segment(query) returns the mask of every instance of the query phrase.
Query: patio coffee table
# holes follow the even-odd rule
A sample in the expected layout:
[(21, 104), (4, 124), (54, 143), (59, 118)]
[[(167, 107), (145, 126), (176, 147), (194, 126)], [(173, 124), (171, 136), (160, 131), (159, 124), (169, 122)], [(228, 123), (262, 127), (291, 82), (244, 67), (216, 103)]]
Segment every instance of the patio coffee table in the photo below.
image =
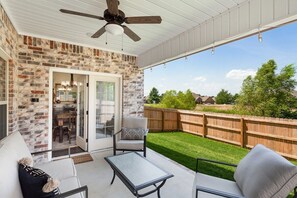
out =
[[(111, 184), (113, 184), (116, 174), (120, 179), (136, 197), (143, 197), (148, 195), (157, 191), (158, 197), (160, 198), (160, 189), (165, 183), (167, 179), (173, 177), (173, 175), (163, 170), (139, 154), (135, 152), (131, 152), (123, 154), (107, 157), (104, 158), (109, 164), (113, 170), (114, 174), (112, 179)], [(154, 189), (144, 193), (140, 194), (139, 191), (150, 186), (154, 186)]]

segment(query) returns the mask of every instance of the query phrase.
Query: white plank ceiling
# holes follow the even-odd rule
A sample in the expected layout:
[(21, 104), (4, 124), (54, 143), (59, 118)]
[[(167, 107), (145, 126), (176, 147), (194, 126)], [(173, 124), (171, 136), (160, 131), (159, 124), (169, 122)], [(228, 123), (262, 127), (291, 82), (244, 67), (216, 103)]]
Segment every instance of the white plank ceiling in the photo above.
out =
[[(39, 37), (97, 48), (117, 52), (121, 52), (122, 46), (122, 36), (117, 36), (107, 35), (108, 44), (106, 46), (106, 34), (95, 40), (89, 37), (107, 22), (89, 18), (64, 14), (59, 12), (60, 8), (102, 16), (104, 11), (107, 7), (106, 0), (0, 0), (1, 3), (19, 34)], [(151, 24), (127, 25), (142, 38), (139, 42), (134, 42), (126, 36), (123, 37), (123, 43), (124, 53), (138, 56), (176, 36), (197, 26), (208, 20), (213, 18), (230, 9), (248, 0), (120, 0), (119, 9), (125, 12), (126, 16), (139, 16), (160, 15), (163, 19), (162, 23), (157, 25)]]

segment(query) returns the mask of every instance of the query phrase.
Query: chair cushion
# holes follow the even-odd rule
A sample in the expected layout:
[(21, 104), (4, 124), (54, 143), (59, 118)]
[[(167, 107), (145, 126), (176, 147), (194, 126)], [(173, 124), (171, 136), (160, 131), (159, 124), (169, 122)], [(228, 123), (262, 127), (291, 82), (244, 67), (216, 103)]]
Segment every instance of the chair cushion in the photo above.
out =
[(234, 178), (237, 184), (243, 193), (245, 197), (271, 198), (274, 197), (286, 197), (293, 189), (297, 184), (297, 167), (287, 160), (278, 154), (262, 145), (258, 144), (241, 160), (238, 166), (234, 175)]
[[(77, 177), (70, 177), (66, 179), (59, 181), (61, 182), (59, 188), (61, 193), (67, 192), (68, 191), (73, 190), (77, 188), (81, 187), (80, 183)], [(83, 193), (78, 193), (76, 194), (68, 197), (71, 198), (84, 198)]]
[[(203, 187), (214, 190), (219, 191), (237, 196), (239, 197), (243, 197), (241, 191), (235, 182), (233, 181), (228, 180), (216, 177), (215, 177), (200, 173), (196, 173), (193, 189), (193, 197), (195, 197), (196, 189), (198, 186)], [(221, 197), (219, 196), (208, 193), (206, 193), (199, 191), (198, 196), (200, 198), (209, 198), (213, 197), (213, 198), (217, 197)]]
[(145, 133), (146, 135), (146, 129), (140, 128), (129, 128), (123, 127), (122, 130), (121, 135), (121, 139), (124, 140), (143, 140), (144, 138)]
[(123, 120), (123, 127), (130, 128), (142, 128), (147, 129), (147, 118), (143, 117), (124, 117)]
[(67, 159), (63, 159), (49, 162), (43, 164), (39, 164), (35, 166), (35, 167), (43, 170), (54, 178), (60, 180), (75, 176), (77, 175), (76, 172), (76, 168), (75, 168), (73, 160), (70, 158), (65, 158)]
[(132, 150), (143, 150), (144, 142), (143, 140), (119, 140), (118, 142), (117, 140), (116, 147), (117, 149)]
[(50, 176), (43, 171), (32, 167), (21, 164), (18, 165), (19, 168), (18, 171), (19, 175), (19, 179), (22, 191), (23, 197), (26, 198), (53, 198), (59, 194), (59, 190), (60, 189), (56, 188), (52, 191), (47, 193), (43, 192), (42, 188), (47, 182), (49, 178), (52, 178)]
[[(18, 160), (25, 157), (31, 158), (31, 159), (33, 163), (33, 159), (29, 150), (22, 136), (19, 132), (16, 132), (11, 134), (5, 138), (1, 140), (0, 144), (2, 144), (10, 150), (15, 152), (16, 154), (16, 164)], [(31, 165), (33, 165), (32, 163)]]
[(0, 149), (0, 197), (7, 198), (22, 198), (22, 193), (21, 188), (18, 177), (18, 168), (17, 157), (17, 153), (12, 150), (8, 149), (4, 144)]

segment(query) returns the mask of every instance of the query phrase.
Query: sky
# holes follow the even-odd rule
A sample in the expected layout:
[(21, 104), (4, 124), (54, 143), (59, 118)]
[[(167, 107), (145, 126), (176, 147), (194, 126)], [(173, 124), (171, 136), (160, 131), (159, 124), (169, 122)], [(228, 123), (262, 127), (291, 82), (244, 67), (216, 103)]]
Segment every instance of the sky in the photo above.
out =
[[(225, 89), (233, 94), (240, 92), (241, 86), (244, 79), (249, 75), (253, 76), (261, 65), (271, 59), (275, 60), (278, 66), (278, 72), (285, 66), (289, 64), (294, 64), (297, 68), (297, 23), (293, 23), (262, 33), (264, 40), (260, 43), (257, 35), (217, 47), (213, 55), (210, 50), (202, 52), (180, 59), (160, 65), (144, 71), (144, 93), (146, 97), (154, 86), (159, 90), (159, 93), (163, 93), (167, 90), (171, 90), (184, 91), (188, 89), (201, 95), (216, 96), (221, 89)], [(297, 76), (294, 77), (297, 81)]]

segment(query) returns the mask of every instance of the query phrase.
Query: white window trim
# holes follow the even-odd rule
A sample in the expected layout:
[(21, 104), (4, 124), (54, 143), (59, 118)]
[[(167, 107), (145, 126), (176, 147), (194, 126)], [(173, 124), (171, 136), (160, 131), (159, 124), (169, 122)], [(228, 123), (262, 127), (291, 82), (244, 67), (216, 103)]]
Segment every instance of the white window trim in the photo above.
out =
[(7, 124), (6, 122), (6, 136), (8, 136), (9, 126), (9, 115), (8, 111), (9, 107), (8, 108), (9, 102), (9, 93), (8, 88), (9, 90), (9, 84), (8, 86), (9, 82), (8, 80), (9, 78), (9, 71), (8, 62), (10, 58), (10, 57), (1, 47), (0, 50), (0, 58), (4, 59), (6, 62), (6, 92), (5, 99), (7, 100), (3, 101), (0, 101), (0, 105), (6, 105), (6, 118), (7, 116), (6, 120)]

